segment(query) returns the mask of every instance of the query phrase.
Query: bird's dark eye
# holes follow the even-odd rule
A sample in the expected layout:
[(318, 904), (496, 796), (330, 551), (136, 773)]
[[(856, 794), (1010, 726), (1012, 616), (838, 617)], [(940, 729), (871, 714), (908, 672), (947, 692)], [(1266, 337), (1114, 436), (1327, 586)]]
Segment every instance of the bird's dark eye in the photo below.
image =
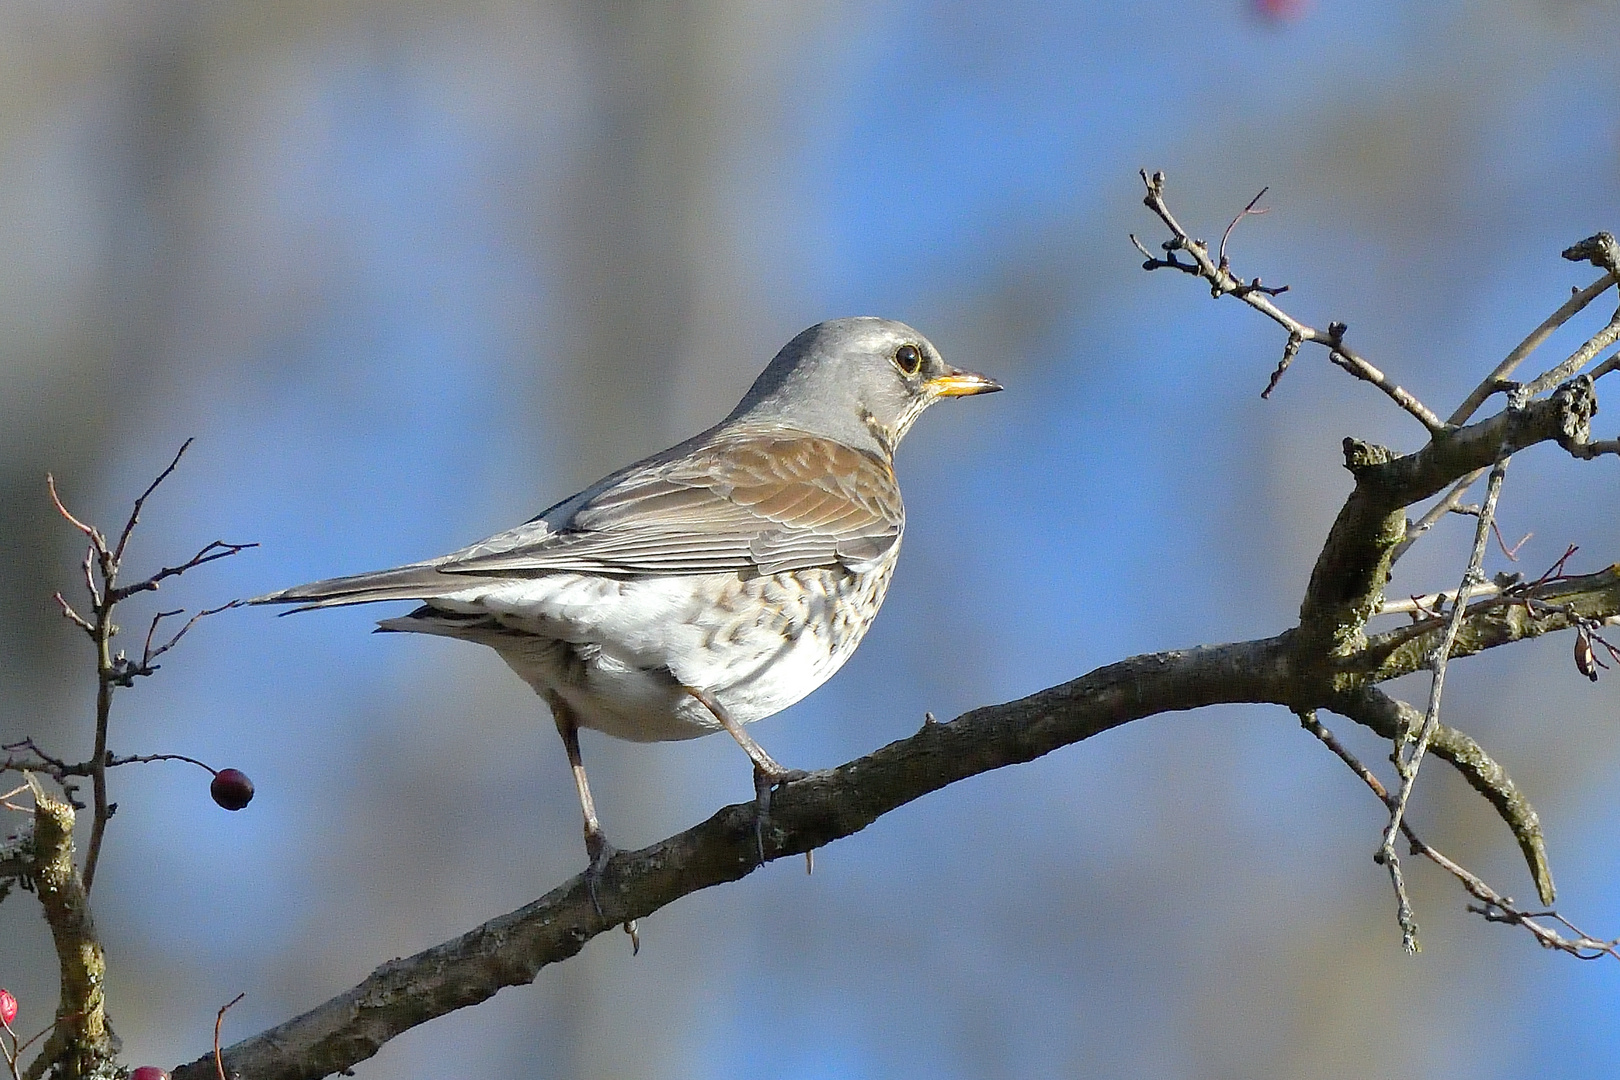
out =
[(896, 351), (893, 358), (896, 365), (905, 376), (914, 376), (921, 366), (922, 358), (919, 348), (912, 344), (906, 344), (899, 347)]

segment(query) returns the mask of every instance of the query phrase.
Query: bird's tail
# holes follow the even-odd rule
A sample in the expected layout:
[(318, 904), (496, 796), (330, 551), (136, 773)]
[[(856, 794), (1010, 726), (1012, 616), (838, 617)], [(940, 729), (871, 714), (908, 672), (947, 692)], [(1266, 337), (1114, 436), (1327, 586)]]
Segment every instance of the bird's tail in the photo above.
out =
[(426, 600), (447, 594), (465, 586), (465, 582), (437, 570), (438, 559), (394, 568), (319, 581), (252, 598), (250, 604), (299, 604), (285, 614), (320, 608), (394, 600)]

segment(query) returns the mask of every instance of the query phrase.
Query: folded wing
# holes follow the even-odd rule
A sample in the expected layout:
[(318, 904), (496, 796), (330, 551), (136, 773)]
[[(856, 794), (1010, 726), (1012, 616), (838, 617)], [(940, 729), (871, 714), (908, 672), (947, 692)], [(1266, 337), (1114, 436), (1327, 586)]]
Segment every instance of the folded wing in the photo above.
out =
[(558, 505), (528, 523), (441, 558), (392, 569), (317, 582), (256, 598), (253, 603), (298, 603), (302, 609), (398, 599), (431, 599), (464, 590), (479, 576), (510, 577), (564, 571), (633, 576), (749, 571), (767, 574), (814, 567), (859, 566), (880, 559), (900, 539), (905, 514), (891, 466), (876, 457), (823, 438), (797, 434), (725, 436), (672, 460), (649, 459), (607, 480), (599, 489)]

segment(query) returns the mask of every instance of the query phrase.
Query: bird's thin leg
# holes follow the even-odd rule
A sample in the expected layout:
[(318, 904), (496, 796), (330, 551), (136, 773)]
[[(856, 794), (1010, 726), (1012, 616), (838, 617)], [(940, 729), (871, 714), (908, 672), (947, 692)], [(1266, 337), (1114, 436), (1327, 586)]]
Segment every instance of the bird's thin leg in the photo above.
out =
[(585, 879), (598, 916), (602, 913), (598, 897), (598, 885), (606, 865), (614, 850), (607, 840), (597, 815), (581, 755), (577, 721), (570, 707), (558, 695), (548, 695), (547, 700), (567, 754), (575, 783), (584, 821), (584, 836), (589, 862)]
[(754, 765), (754, 782), (756, 794), (756, 841), (761, 864), (766, 861), (763, 836), (768, 819), (772, 792), (776, 785), (808, 776), (805, 771), (785, 768), (778, 763), (759, 745), (712, 695), (700, 689), (683, 686), (683, 690), (707, 708), (749, 756)]

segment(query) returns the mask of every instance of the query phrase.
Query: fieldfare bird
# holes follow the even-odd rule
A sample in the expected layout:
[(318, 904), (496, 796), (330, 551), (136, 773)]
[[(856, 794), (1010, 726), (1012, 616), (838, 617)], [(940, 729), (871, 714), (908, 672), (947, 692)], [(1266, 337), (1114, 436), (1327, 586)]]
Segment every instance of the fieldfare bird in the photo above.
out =
[(1001, 390), (993, 379), (949, 366), (926, 338), (900, 322), (862, 316), (823, 322), (799, 334), (778, 353), (730, 415), (706, 432), (612, 474), (519, 526), (447, 555), (397, 568), (320, 581), (256, 598), (253, 603), (298, 604), (298, 610), (390, 600), (422, 601), (410, 614), (380, 621), (378, 629), (448, 636), (488, 645), (546, 700), (566, 749), (580, 801), (593, 888), (611, 852), (597, 816), (580, 753), (580, 727), (635, 741), (678, 740), (726, 730), (755, 764), (756, 834), (763, 862), (763, 828), (773, 786), (804, 774), (782, 768), (742, 726), (797, 703), (836, 672), (859, 644), (883, 601), (898, 554), (905, 515), (891, 458), (916, 417), (937, 400)]

